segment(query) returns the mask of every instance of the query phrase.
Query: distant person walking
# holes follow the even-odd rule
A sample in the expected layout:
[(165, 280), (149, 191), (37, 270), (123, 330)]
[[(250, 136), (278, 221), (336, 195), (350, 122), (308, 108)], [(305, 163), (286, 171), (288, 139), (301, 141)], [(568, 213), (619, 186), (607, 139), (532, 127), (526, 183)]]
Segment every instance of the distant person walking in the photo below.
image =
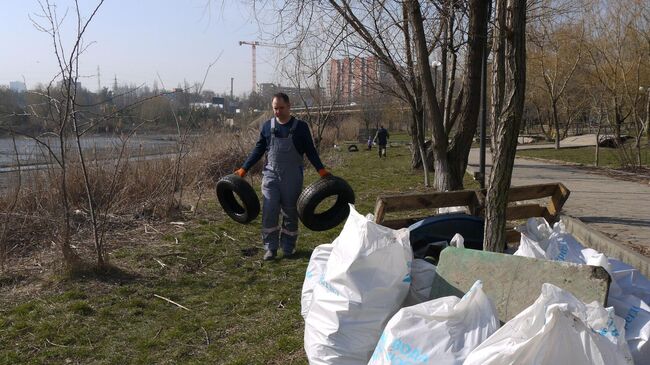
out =
[(379, 158), (383, 157), (386, 158), (386, 152), (387, 142), (389, 138), (389, 134), (387, 130), (382, 126), (381, 125), (377, 132), (374, 139), (377, 143), (378, 147)]
[(368, 136), (367, 145), (367, 150), (370, 151), (372, 147), (373, 139), (373, 137), (372, 136)]
[[(316, 149), (307, 123), (291, 115), (289, 97), (283, 93), (274, 94), (272, 101), (274, 117), (266, 121), (262, 126), (259, 139), (244, 164), (235, 173), (242, 177), (260, 160), (266, 152), (267, 161), (263, 171), (262, 188), (263, 201), (262, 220), (262, 238), (265, 249), (264, 260), (272, 260), (276, 257), (278, 248), (281, 247), (285, 258), (293, 255), (298, 235), (298, 222), (297, 201), (303, 186), (303, 158), (305, 154), (323, 179), (331, 174), (324, 168)], [(282, 215), (282, 225), (279, 224), (279, 215)]]

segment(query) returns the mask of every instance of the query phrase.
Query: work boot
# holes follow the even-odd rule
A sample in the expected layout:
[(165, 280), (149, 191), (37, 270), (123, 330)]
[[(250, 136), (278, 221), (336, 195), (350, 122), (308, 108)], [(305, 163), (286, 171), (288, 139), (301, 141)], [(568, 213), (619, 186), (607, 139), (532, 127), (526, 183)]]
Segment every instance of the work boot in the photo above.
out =
[(290, 250), (292, 251), (283, 251), (283, 258), (288, 259), (289, 259), (293, 258), (295, 254), (295, 250)]
[(263, 260), (266, 261), (271, 261), (275, 259), (277, 254), (277, 251), (267, 250), (264, 255)]

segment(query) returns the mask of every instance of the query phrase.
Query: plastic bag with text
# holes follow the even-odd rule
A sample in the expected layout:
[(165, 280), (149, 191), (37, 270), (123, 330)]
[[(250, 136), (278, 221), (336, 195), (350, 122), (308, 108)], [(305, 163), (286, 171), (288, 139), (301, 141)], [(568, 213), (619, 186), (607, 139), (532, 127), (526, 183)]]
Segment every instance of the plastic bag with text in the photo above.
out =
[(333, 247), (325, 269), (313, 291), (312, 302), (305, 320), (304, 346), (310, 364), (333, 364), (342, 365), (367, 363), (386, 323), (400, 307), (408, 292), (411, 280), (410, 271), (412, 252), (407, 229), (394, 230), (377, 224), (360, 215), (351, 205), (350, 214), (340, 234), (332, 243)]
[(379, 365), (414, 364), (462, 364), (467, 354), (486, 339), (499, 328), (496, 309), (482, 290), (482, 283), (478, 280), (461, 300), (454, 296), (443, 297), (412, 306), (403, 308), (390, 319), (368, 364)]
[(464, 364), (470, 365), (499, 364), (530, 364), (543, 365), (547, 364), (596, 365), (617, 365), (634, 364), (624, 336), (624, 320), (614, 315), (612, 308), (604, 308), (596, 302), (584, 304), (567, 291), (546, 282), (542, 287), (541, 295), (534, 303), (508, 322), (469, 354)]
[(614, 307), (616, 315), (625, 319), (626, 338), (632, 355), (637, 363), (642, 363), (650, 359), (650, 307), (647, 302), (650, 298), (650, 281), (635, 268), (616, 259), (608, 258), (603, 254), (595, 250), (583, 246), (567, 231), (562, 223), (556, 223), (551, 231), (544, 218), (530, 218), (525, 226), (521, 226), (517, 229), (522, 233), (519, 249), (515, 255), (605, 267), (612, 279), (607, 300), (608, 304)]

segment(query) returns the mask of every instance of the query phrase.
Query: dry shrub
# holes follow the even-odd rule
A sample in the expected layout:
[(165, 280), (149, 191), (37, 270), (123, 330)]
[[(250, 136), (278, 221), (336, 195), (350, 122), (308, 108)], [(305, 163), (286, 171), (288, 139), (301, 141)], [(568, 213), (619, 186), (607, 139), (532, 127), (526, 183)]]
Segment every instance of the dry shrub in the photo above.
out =
[(59, 217), (61, 204), (57, 200), (55, 195), (58, 189), (49, 182), (49, 171), (29, 172), (31, 177), (28, 181), (24, 181), (26, 177), (22, 177), (20, 185), (2, 191), (3, 195), (0, 199), (0, 250), (1, 254), (0, 262), (4, 263), (5, 259), (10, 256), (23, 256), (38, 246), (43, 242), (47, 244), (56, 239), (58, 232), (57, 217)]
[[(251, 129), (233, 132), (209, 131), (194, 141), (192, 148), (192, 152), (187, 156), (186, 166), (187, 184), (194, 186), (210, 186), (224, 176), (230, 174), (242, 165), (255, 145), (259, 136), (259, 131)], [(258, 174), (261, 170), (262, 164), (257, 163), (249, 174)]]
[(331, 124), (326, 127), (323, 133), (322, 138), (321, 146), (327, 148), (331, 147), (335, 144), (338, 144), (344, 141), (357, 140), (359, 125), (360, 125), (358, 120), (354, 118), (348, 118), (335, 124)]
[(344, 120), (341, 124), (340, 128), (339, 136), (341, 140), (357, 140), (359, 130), (361, 123), (358, 119), (354, 118)]
[[(109, 151), (112, 156), (122, 156), (119, 160), (87, 161), (86, 166), (90, 187), (101, 229), (110, 229), (120, 224), (132, 224), (133, 218), (171, 218), (180, 211), (184, 192), (191, 188), (200, 196), (222, 176), (232, 173), (234, 169), (241, 166), (257, 140), (259, 132), (254, 129), (235, 132), (208, 131), (186, 142), (180, 154), (156, 159), (148, 159), (136, 152), (132, 155), (128, 149)], [(45, 170), (22, 172), (20, 186), (12, 190), (1, 191), (0, 200), (0, 258), (19, 253), (27, 253), (33, 248), (55, 241), (64, 221), (64, 211), (62, 202), (61, 169), (53, 167)], [(88, 239), (91, 225), (82, 165), (71, 154), (66, 167), (66, 180), (73, 239), (76, 243)], [(263, 164), (259, 162), (250, 173), (255, 174), (261, 171)]]

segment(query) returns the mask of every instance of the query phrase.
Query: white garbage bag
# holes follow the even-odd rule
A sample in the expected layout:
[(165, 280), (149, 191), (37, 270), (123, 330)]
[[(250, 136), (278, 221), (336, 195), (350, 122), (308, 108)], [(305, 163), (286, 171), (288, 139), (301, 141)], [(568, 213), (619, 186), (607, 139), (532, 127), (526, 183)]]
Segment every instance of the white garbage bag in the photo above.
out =
[(402, 306), (410, 306), (425, 302), (430, 299), (431, 288), (436, 274), (436, 266), (425, 260), (421, 259), (414, 259), (411, 266), (411, 277), (412, 279), (408, 294)]
[(415, 364), (462, 364), (465, 358), (471, 351), (499, 328), (499, 323), (495, 307), (483, 291), (481, 282), (477, 281), (462, 299), (454, 296), (443, 297), (412, 306), (403, 308), (393, 316), (387, 325), (368, 364), (378, 365)]
[(650, 344), (649, 340), (650, 330), (650, 307), (643, 301), (637, 297), (632, 295), (620, 296), (614, 296), (610, 294), (608, 298), (608, 304), (614, 307), (616, 314), (624, 319), (625, 338), (636, 364), (645, 364), (650, 363)]
[(461, 234), (457, 233), (452, 237), (452, 238), (449, 245), (453, 247), (461, 248), (465, 248), (464, 243), (464, 238)]
[(600, 364), (605, 365), (634, 364), (624, 336), (624, 320), (614, 315), (612, 308), (604, 308), (596, 302), (585, 304), (566, 291), (547, 282), (542, 287), (542, 294), (533, 304), (508, 322), (469, 354), (464, 364), (468, 365), (503, 364), (534, 364), (538, 365), (553, 364), (589, 365)]
[(621, 295), (633, 295), (644, 301), (646, 304), (650, 304), (650, 280), (633, 267), (625, 263), (613, 258), (609, 258), (608, 261), (609, 267), (605, 267), (612, 278), (612, 282), (616, 284), (616, 288), (610, 288), (610, 293), (612, 293), (612, 289), (619, 290)]
[(313, 291), (311, 306), (305, 320), (304, 346), (310, 364), (333, 364), (342, 365), (367, 363), (386, 323), (399, 309), (407, 294), (410, 286), (410, 266), (412, 258), (408, 229), (395, 230), (381, 226), (367, 219), (355, 211), (351, 205), (350, 214), (340, 235), (336, 238), (324, 273)]
[(530, 218), (525, 226), (516, 227), (521, 234), (520, 244), (518, 249), (513, 255), (520, 256), (551, 260), (584, 264), (596, 264), (602, 260), (606, 262), (606, 258), (600, 253), (590, 248), (586, 248), (575, 239), (571, 234), (566, 232), (563, 224), (559, 223), (555, 224), (552, 230), (549, 227), (544, 218)]
[(311, 305), (314, 288), (322, 278), (324, 274), (327, 262), (331, 253), (333, 246), (332, 244), (323, 244), (316, 247), (312, 252), (308, 266), (306, 270), (305, 278), (303, 284), (301, 298), (301, 314), (305, 319)]
[(559, 223), (555, 224), (550, 234), (546, 234), (548, 225), (544, 226), (540, 220), (544, 222), (543, 218), (530, 218), (525, 226), (517, 227), (522, 234), (519, 249), (515, 255), (560, 261), (564, 261), (605, 267), (612, 279), (608, 296), (607, 303), (614, 307), (616, 315), (625, 319), (626, 338), (632, 355), (637, 363), (650, 362), (650, 308), (648, 304), (650, 299), (650, 281), (635, 268), (616, 259), (608, 258), (603, 254), (595, 250), (582, 246), (571, 234), (567, 233), (563, 224)]

